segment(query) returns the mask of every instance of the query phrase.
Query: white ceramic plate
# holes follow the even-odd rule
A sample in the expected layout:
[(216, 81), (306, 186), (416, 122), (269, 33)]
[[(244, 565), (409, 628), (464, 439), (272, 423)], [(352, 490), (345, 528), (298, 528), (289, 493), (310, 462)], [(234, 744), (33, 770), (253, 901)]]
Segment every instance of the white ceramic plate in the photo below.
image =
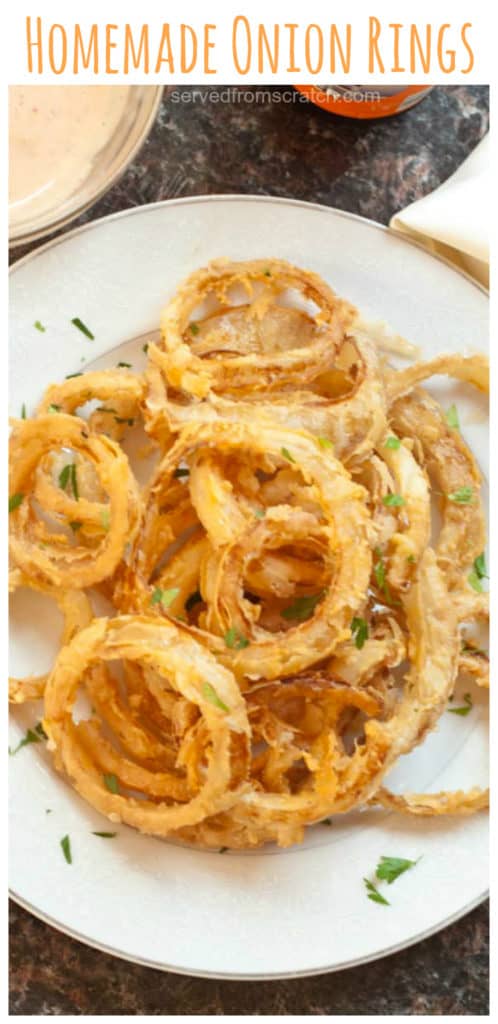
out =
[[(53, 770), (41, 745), (24, 747), (10, 762), (10, 872), (13, 897), (40, 917), (78, 939), (125, 958), (177, 972), (231, 978), (274, 978), (334, 970), (375, 958), (417, 941), (461, 916), (485, 897), (487, 886), (487, 820), (484, 814), (458, 820), (407, 820), (393, 814), (372, 812), (334, 819), (332, 826), (314, 828), (303, 845), (285, 852), (272, 848), (248, 855), (199, 852), (140, 835), (121, 825), (116, 840), (97, 839), (91, 831), (110, 827)], [(46, 385), (97, 360), (99, 365), (114, 365), (120, 359), (142, 366), (141, 343), (123, 343), (156, 328), (162, 305), (184, 275), (215, 257), (282, 257), (315, 270), (370, 317), (385, 320), (419, 345), (426, 358), (446, 349), (487, 349), (487, 296), (468, 279), (414, 245), (365, 220), (304, 203), (254, 197), (211, 197), (176, 201), (131, 210), (88, 225), (38, 250), (12, 268), (10, 307), (11, 414), (18, 415), (24, 402), (30, 414)], [(390, 780), (393, 788), (436, 790), (486, 784), (486, 701), (476, 694), (474, 710), (466, 717), (443, 714), (439, 729), (395, 768)], [(56, 647), (58, 614), (27, 592), (13, 602), (11, 670), (18, 673), (47, 669)], [(488, 455), (487, 423), (482, 400), (462, 387), (441, 381), (434, 389), (448, 405), (457, 400), (463, 430), (486, 474)], [(362, 878), (372, 874), (381, 854), (422, 860), (386, 891), (392, 906), (382, 906), (367, 900)], [(32, 707), (13, 714), (10, 740), (14, 745), (37, 717)], [(76, 315), (92, 328), (96, 341), (90, 342), (69, 323)], [(65, 864), (59, 842), (66, 833), (71, 837), (73, 865)], [(36, 319), (47, 327), (43, 335), (32, 327)]]

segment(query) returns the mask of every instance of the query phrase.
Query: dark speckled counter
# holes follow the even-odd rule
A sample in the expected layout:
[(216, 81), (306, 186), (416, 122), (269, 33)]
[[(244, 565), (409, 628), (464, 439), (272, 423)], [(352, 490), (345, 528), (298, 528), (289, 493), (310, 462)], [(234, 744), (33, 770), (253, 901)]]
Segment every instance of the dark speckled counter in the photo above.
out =
[[(228, 87), (182, 89), (189, 101), (176, 102), (175, 91), (168, 88), (152, 133), (128, 172), (111, 191), (74, 223), (82, 223), (125, 208), (164, 199), (198, 194), (245, 193), (284, 196), (331, 205), (386, 223), (394, 212), (440, 185), (469, 154), (488, 128), (488, 87), (437, 87), (421, 104), (397, 118), (361, 123), (332, 116), (296, 99), (293, 103), (278, 101), (274, 89), (232, 90), (226, 103)], [(488, 1015), (488, 906), (483, 904), (457, 923), (409, 949), (366, 966), (307, 979), (272, 982), (222, 982), (176, 976), (123, 962), (67, 938), (11, 903), (10, 924), (10, 1012), (14, 1015), (227, 1015), (370, 1015)], [(35, 246), (27, 246), (10, 254), (16, 259)]]

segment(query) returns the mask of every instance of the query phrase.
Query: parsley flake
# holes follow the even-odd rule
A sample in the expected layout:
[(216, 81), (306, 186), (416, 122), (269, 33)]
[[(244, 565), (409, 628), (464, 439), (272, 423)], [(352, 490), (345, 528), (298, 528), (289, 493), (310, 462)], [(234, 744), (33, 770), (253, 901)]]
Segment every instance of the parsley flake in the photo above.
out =
[(23, 747), (32, 743), (38, 743), (47, 738), (47, 736), (44, 730), (41, 721), (33, 729), (28, 728), (25, 735), (15, 748), (9, 747), (9, 755), (13, 756)]
[(405, 504), (405, 499), (400, 494), (391, 493), (383, 496), (383, 504), (387, 507), (397, 507), (401, 506)]
[(456, 714), (463, 717), (467, 716), (473, 707), (473, 702), (470, 693), (467, 693), (463, 695), (464, 705), (456, 708), (447, 709), (449, 713)]
[(356, 646), (358, 650), (362, 649), (369, 634), (368, 625), (364, 619), (360, 617), (353, 617), (351, 624), (351, 632)]
[(368, 894), (368, 899), (383, 905), (390, 905), (388, 901), (380, 894), (374, 884), (368, 879), (364, 878), (363, 880)]
[(70, 481), (72, 491), (75, 499), (77, 502), (79, 499), (79, 494), (77, 480), (77, 469), (76, 464), (72, 463), (73, 464), (68, 464), (64, 467), (59, 475), (58, 481), (61, 489), (65, 490)]
[(113, 838), (117, 836), (116, 832), (94, 831), (93, 830), (92, 834), (99, 837), (107, 839), (109, 839)]
[(381, 856), (379, 863), (376, 869), (376, 877), (380, 880), (387, 881), (388, 884), (392, 884), (399, 876), (417, 864), (418, 860), (413, 861), (408, 859), (392, 857)]
[(51, 414), (60, 412), (62, 406), (52, 403), (48, 406), (47, 412)]
[(460, 426), (457, 408), (455, 404), (452, 404), (445, 414), (445, 418), (448, 426), (453, 429), (459, 430)]
[(174, 471), (173, 476), (174, 478), (178, 479), (189, 476), (190, 470), (186, 467), (179, 467)]
[(292, 455), (286, 447), (282, 447), (281, 449), (281, 453), (289, 462), (293, 463), (297, 462), (296, 461)]
[(319, 446), (323, 449), (329, 449), (334, 447), (333, 442), (327, 438), (322, 436), (318, 436), (317, 439)]
[(116, 794), (120, 793), (118, 780), (115, 774), (110, 773), (108, 774), (103, 774), (103, 780), (106, 787), (111, 793)]
[(206, 700), (214, 706), (225, 712), (229, 712), (229, 708), (221, 699), (214, 688), (209, 682), (205, 682), (202, 687), (202, 693)]
[(448, 499), (453, 502), (459, 504), (467, 504), (472, 503), (473, 499), (473, 487), (465, 486), (447, 495)]
[(226, 646), (231, 649), (240, 650), (249, 646), (249, 640), (233, 627), (225, 632), (224, 641)]
[(198, 334), (200, 329), (198, 324), (194, 322), (191, 322), (189, 326), (191, 332), (194, 336)]
[(303, 622), (309, 619), (312, 615), (316, 606), (325, 594), (323, 590), (316, 594), (304, 596), (296, 598), (293, 604), (281, 611), (281, 616), (287, 620), (295, 620)]
[(62, 849), (65, 859), (68, 864), (72, 864), (72, 855), (71, 850), (70, 839), (69, 835), (65, 835), (60, 841), (60, 845)]
[(401, 445), (400, 439), (395, 436), (389, 436), (386, 440), (384, 446), (385, 448), (393, 450), (398, 450)]
[(18, 493), (9, 497), (9, 514), (16, 510), (21, 504), (24, 498), (24, 494)]
[(22, 419), (26, 419), (26, 407), (25, 403), (22, 404), (21, 413), (21, 417)]
[(33, 326), (39, 331), (43, 333), (46, 331), (46, 327), (38, 320), (36, 320)]
[(180, 588), (177, 587), (164, 590), (158, 587), (154, 591), (151, 598), (151, 605), (160, 604), (166, 608), (171, 605), (180, 592)]
[(132, 364), (123, 361), (119, 361), (117, 364), (117, 368), (132, 368)]
[(75, 317), (70, 322), (78, 329), (88, 338), (91, 340), (94, 340), (95, 336), (79, 317)]

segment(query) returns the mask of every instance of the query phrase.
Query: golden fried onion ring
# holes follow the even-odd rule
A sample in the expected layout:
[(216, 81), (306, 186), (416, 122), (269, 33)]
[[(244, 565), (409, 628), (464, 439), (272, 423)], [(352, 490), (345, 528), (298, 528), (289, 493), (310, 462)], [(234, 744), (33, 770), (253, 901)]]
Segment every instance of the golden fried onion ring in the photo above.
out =
[[(184, 631), (169, 623), (138, 616), (123, 616), (113, 620), (98, 619), (74, 637), (73, 641), (61, 651), (47, 683), (43, 724), (57, 769), (66, 773), (79, 793), (97, 809), (114, 821), (120, 820), (150, 834), (165, 836), (178, 827), (197, 824), (210, 812), (228, 809), (244, 789), (244, 765), (247, 760), (249, 728), (245, 704), (232, 675)], [(96, 665), (102, 672), (102, 664), (122, 658), (153, 670), (156, 682), (156, 694), (160, 701), (164, 688), (182, 696), (199, 711), (208, 739), (201, 749), (205, 762), (196, 792), (189, 793), (185, 786), (177, 785), (175, 794), (171, 769), (140, 766), (140, 759), (151, 752), (146, 749), (135, 754), (136, 767), (115, 748), (102, 742), (102, 736), (91, 722), (74, 723), (72, 713), (79, 686)], [(110, 789), (103, 777), (110, 766), (117, 782)], [(127, 789), (140, 790), (146, 799), (117, 790)], [(186, 776), (179, 770), (176, 780), (179, 784)]]
[[(15, 421), (10, 442), (10, 495), (22, 495), (22, 500), (10, 516), (10, 551), (14, 564), (28, 576), (64, 588), (78, 588), (92, 585), (111, 575), (122, 558), (126, 544), (132, 540), (138, 523), (139, 494), (126, 455), (116, 443), (104, 436), (89, 433), (85, 422), (74, 416), (56, 413), (29, 420)], [(72, 454), (70, 458), (89, 462), (109, 500), (100, 510), (105, 509), (106, 517), (101, 521), (97, 547), (80, 544), (70, 545), (67, 536), (47, 529), (43, 523), (39, 526), (39, 519), (31, 498), (35, 491), (38, 470), (46, 455), (64, 449)], [(60, 513), (70, 522), (84, 518), (90, 511), (85, 498), (73, 493), (72, 498), (50, 485), (45, 492), (50, 491), (56, 502), (56, 507), (44, 511)]]

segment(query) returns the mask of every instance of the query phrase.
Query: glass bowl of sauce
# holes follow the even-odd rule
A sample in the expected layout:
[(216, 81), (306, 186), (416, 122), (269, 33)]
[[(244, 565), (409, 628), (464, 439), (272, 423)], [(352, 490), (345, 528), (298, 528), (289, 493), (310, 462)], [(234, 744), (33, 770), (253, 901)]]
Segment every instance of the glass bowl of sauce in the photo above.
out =
[(9, 245), (18, 245), (39, 238), (64, 226), (96, 201), (123, 173), (145, 140), (153, 124), (161, 99), (162, 87), (146, 86), (50, 86), (9, 86)]

